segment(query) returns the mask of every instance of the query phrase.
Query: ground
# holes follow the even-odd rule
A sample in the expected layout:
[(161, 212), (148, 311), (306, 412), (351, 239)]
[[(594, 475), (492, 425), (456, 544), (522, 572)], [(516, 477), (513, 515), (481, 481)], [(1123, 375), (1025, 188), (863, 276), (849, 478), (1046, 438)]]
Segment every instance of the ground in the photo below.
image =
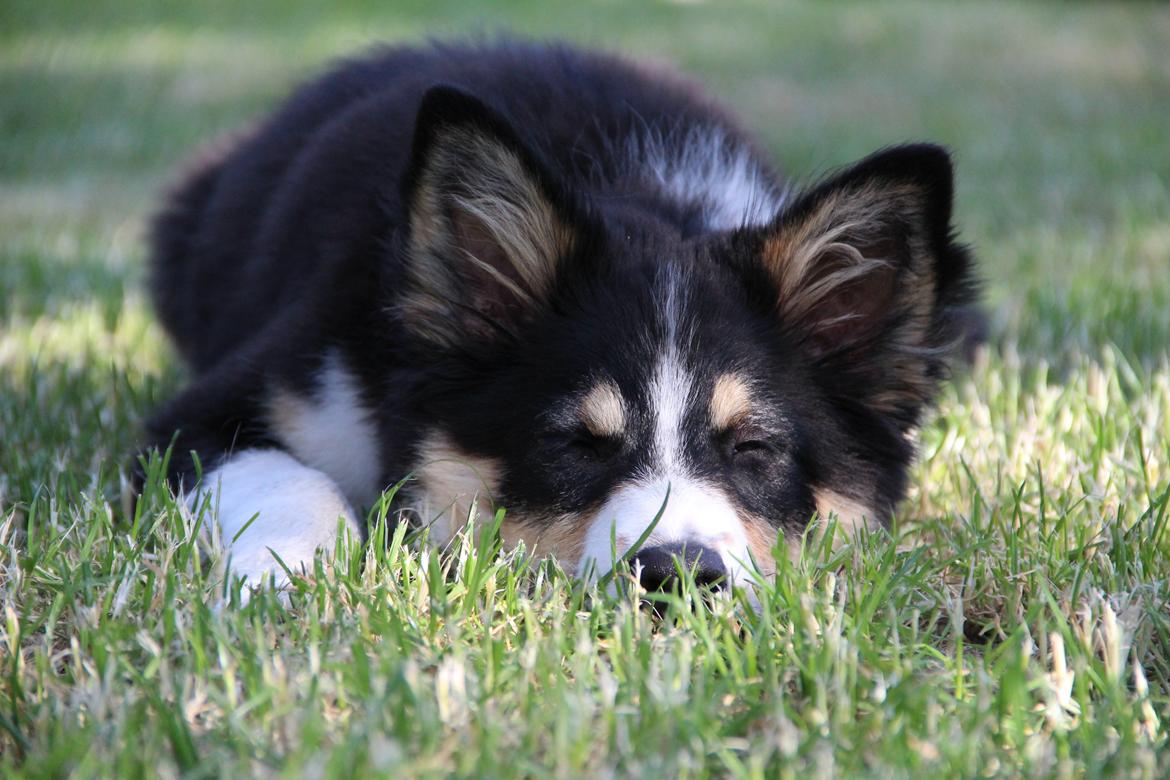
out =
[[(0, 774), (6, 777), (267, 775), (852, 776), (1096, 775), (1165, 777), (1170, 770), (1165, 724), (1170, 717), (1170, 360), (1170, 7), (1144, 4), (727, 3), (513, 2), (492, 7), (442, 2), (142, 2), (6, 0), (0, 13)], [(144, 299), (142, 226), (175, 163), (202, 141), (255, 117), (326, 60), (376, 41), (508, 29), (569, 38), (676, 63), (704, 78), (758, 130), (786, 171), (808, 179), (890, 142), (929, 138), (954, 148), (958, 167), (957, 219), (982, 261), (992, 326), (988, 351), (949, 386), (928, 425), (912, 491), (890, 533), (810, 549), (759, 591), (760, 611), (734, 600), (699, 610), (678, 609), (660, 626), (628, 596), (594, 602), (554, 567), (469, 542), (439, 557), (391, 527), (388, 543), (337, 551), (286, 601), (264, 592), (240, 607), (206, 538), (155, 483), (131, 514), (125, 472), (146, 411), (181, 382), (181, 372)]]

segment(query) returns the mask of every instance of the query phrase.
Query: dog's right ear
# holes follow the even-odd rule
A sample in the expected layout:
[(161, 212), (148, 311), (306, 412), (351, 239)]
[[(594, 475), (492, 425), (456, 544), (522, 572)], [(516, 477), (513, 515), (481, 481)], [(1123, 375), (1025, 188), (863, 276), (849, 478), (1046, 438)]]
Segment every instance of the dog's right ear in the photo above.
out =
[(430, 343), (444, 348), (511, 337), (548, 302), (559, 265), (574, 249), (577, 219), (565, 193), (504, 119), (479, 100), (450, 86), (433, 87), (423, 98), (417, 117), (411, 166), (405, 182), (405, 202), (409, 210), (407, 282), (400, 309), (406, 327)]
[(950, 155), (942, 148), (928, 144), (912, 144), (879, 151), (811, 189), (785, 208), (765, 231), (759, 261), (774, 283), (779, 316), (839, 398), (860, 404), (889, 417), (905, 431), (917, 424), (923, 405), (933, 396), (960, 333), (960, 319), (974, 297), (970, 254), (955, 238), (952, 223), (953, 176)]

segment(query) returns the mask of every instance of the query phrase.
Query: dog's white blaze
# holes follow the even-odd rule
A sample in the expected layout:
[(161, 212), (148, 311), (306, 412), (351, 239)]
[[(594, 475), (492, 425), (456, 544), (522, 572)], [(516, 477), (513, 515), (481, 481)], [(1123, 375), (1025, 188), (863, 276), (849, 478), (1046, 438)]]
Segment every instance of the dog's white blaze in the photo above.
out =
[(662, 268), (665, 275), (662, 313), (665, 333), (663, 351), (650, 386), (651, 409), (655, 419), (654, 448), (656, 474), (674, 474), (680, 471), (683, 460), (682, 427), (693, 387), (692, 378), (684, 366), (678, 349), (680, 322), (682, 315), (682, 281), (679, 269), (670, 263)]
[(579, 576), (604, 574), (641, 536), (662, 508), (663, 514), (643, 544), (644, 548), (671, 543), (700, 545), (718, 552), (733, 582), (744, 582), (750, 559), (747, 532), (733, 504), (723, 492), (688, 475), (683, 428), (694, 390), (694, 381), (681, 356), (679, 345), (685, 338), (681, 298), (683, 287), (679, 269), (667, 264), (665, 271), (662, 312), (665, 335), (662, 354), (648, 389), (654, 422), (652, 460), (647, 473), (612, 493), (594, 517), (586, 533), (577, 572)]
[(317, 379), (317, 389), (312, 397), (303, 397), (281, 387), (275, 391), (270, 407), (270, 424), (279, 440), (303, 463), (326, 474), (339, 485), (354, 506), (368, 506), (376, 499), (382, 487), (380, 461), (375, 427), (370, 410), (363, 404), (355, 377), (346, 368), (340, 355), (334, 351), (327, 355)]
[(310, 564), (317, 548), (329, 548), (336, 543), (340, 518), (351, 533), (360, 539), (360, 530), (355, 513), (338, 485), (325, 474), (301, 463), (287, 453), (279, 450), (247, 450), (231, 456), (221, 465), (207, 475), (187, 501), (189, 508), (196, 509), (210, 496), (211, 510), (219, 525), (224, 543), (230, 546), (230, 566), (233, 573), (246, 577), (251, 584), (260, 584), (272, 573), (280, 584), (288, 578), (273, 556), (274, 551), (292, 571)]
[(658, 187), (666, 194), (679, 202), (701, 204), (706, 225), (711, 229), (722, 230), (764, 223), (776, 215), (784, 203), (785, 193), (771, 182), (750, 149), (738, 145), (719, 127), (694, 128), (681, 138), (644, 132), (630, 144), (634, 160), (649, 171)]
[(586, 534), (582, 556), (578, 565), (578, 576), (603, 574), (638, 540), (666, 502), (661, 518), (645, 542), (642, 548), (671, 543), (699, 544), (717, 552), (734, 582), (743, 583), (751, 560), (746, 531), (733, 505), (721, 491), (696, 480), (678, 476), (670, 478), (664, 476), (630, 484), (615, 491), (598, 512)]
[(682, 428), (693, 387), (692, 378), (682, 365), (676, 352), (671, 350), (660, 362), (651, 387), (651, 399), (655, 422), (655, 453), (657, 457), (656, 468), (660, 473), (673, 474), (681, 472), (684, 460)]

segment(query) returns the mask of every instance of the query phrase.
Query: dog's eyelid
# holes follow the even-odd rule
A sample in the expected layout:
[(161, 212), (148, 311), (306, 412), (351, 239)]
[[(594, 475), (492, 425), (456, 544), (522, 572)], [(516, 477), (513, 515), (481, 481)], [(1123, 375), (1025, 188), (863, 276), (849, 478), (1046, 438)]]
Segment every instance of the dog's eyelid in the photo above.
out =
[(780, 436), (781, 432), (768, 425), (763, 421), (749, 414), (740, 417), (714, 429), (715, 435), (721, 437), (733, 437), (737, 439), (746, 439), (750, 438), (763, 439), (770, 439)]
[(623, 449), (623, 440), (621, 436), (615, 433), (596, 434), (584, 428), (580, 427), (566, 438), (563, 445), (569, 450), (575, 451), (591, 460), (606, 461), (615, 456)]
[(559, 424), (548, 427), (541, 437), (546, 440), (565, 442), (571, 443), (578, 442), (616, 443), (622, 441), (622, 435), (610, 432), (600, 432), (592, 430), (580, 421), (574, 421), (568, 424)]
[(615, 432), (594, 430), (585, 425), (581, 425), (574, 429), (572, 434), (575, 439), (582, 440), (586, 440), (598, 443), (611, 444), (621, 443), (623, 437)]

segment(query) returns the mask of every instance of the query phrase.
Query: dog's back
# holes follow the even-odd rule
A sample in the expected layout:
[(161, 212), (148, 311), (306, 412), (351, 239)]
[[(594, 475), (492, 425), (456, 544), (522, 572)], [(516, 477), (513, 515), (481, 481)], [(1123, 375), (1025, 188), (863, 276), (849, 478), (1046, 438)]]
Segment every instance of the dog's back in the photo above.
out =
[(770, 218), (780, 203), (777, 180), (747, 135), (694, 85), (665, 69), (658, 71), (620, 59), (553, 45), (507, 44), (391, 49), (341, 64), (330, 73), (298, 90), (276, 114), (249, 132), (220, 142), (198, 158), (156, 221), (153, 233), (153, 290), (158, 312), (189, 364), (202, 373), (274, 328), (287, 340), (306, 317), (303, 306), (351, 308), (398, 269), (378, 266), (404, 219), (401, 185), (409, 160), (414, 119), (424, 92), (437, 84), (450, 84), (474, 94), (501, 114), (557, 175), (599, 202), (675, 223), (687, 235)]

